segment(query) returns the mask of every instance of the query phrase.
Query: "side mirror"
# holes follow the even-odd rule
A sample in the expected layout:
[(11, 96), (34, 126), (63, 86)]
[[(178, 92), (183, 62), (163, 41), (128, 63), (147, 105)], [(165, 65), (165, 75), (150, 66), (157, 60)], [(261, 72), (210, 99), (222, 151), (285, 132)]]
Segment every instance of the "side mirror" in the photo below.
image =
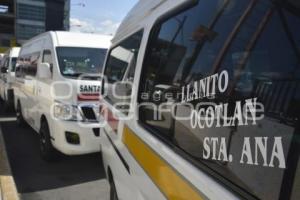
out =
[(38, 77), (42, 79), (50, 79), (52, 75), (50, 67), (50, 64), (48, 63), (41, 63), (38, 68)]
[(8, 69), (5, 67), (1, 67), (1, 73), (5, 74), (6, 73), (8, 72)]

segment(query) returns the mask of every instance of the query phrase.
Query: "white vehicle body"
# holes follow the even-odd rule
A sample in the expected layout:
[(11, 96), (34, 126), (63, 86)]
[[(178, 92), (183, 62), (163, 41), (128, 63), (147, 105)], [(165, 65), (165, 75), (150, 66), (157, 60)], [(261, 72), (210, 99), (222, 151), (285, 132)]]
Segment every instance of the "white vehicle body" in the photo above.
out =
[(20, 49), (19, 47), (15, 47), (11, 48), (3, 55), (1, 63), (2, 64), (1, 67), (7, 69), (5, 73), (1, 73), (0, 71), (0, 97), (4, 100), (6, 104), (13, 106), (13, 94), (14, 96), (13, 89), (13, 84), (15, 80), (15, 73), (16, 61), (19, 55)]
[[(42, 122), (46, 121), (48, 125), (52, 144), (55, 149), (67, 155), (77, 155), (98, 152), (100, 147), (98, 107), (99, 92), (101, 82), (99, 79), (106, 52), (110, 45), (111, 36), (63, 32), (48, 32), (35, 37), (23, 45), (20, 53), (16, 75), (16, 80), (17, 88), (15, 100), (15, 106), (21, 108), (19, 112), (25, 120), (36, 132), (40, 132)], [(75, 137), (77, 141), (67, 140), (67, 133), (70, 137)], [(45, 66), (49, 68), (45, 74)]]
[(4, 53), (0, 53), (0, 65), (2, 65), (2, 60), (5, 54)]
[[(104, 166), (111, 188), (111, 199), (134, 200), (151, 200), (184, 199), (188, 200), (213, 199), (217, 200), (252, 199), (278, 199), (288, 195), (293, 199), (299, 199), (299, 160), (295, 161), (293, 167), (298, 168), (292, 187), (288, 186), (289, 194), (283, 192), (285, 185), (281, 185), (281, 181), (289, 181), (282, 178), (282, 169), (276, 164), (275, 168), (260, 164), (247, 165), (236, 154), (242, 155), (243, 142), (250, 138), (265, 136), (270, 137), (269, 141), (274, 141), (274, 136), (290, 137), (283, 147), (285, 153), (296, 151), (299, 157), (299, 149), (296, 145), (289, 147), (293, 142), (291, 138), (297, 131), (296, 125), (282, 124), (274, 119), (272, 115), (261, 120), (257, 126), (242, 126), (219, 128), (192, 128), (190, 120), (172, 122), (173, 118), (165, 110), (161, 121), (150, 120), (146, 109), (140, 112), (141, 99), (146, 98), (141, 91), (147, 90), (154, 82), (155, 78), (161, 75), (165, 75), (156, 80), (155, 90), (157, 95), (179, 88), (179, 94), (189, 94), (184, 98), (180, 98), (179, 103), (193, 97), (194, 82), (188, 82), (183, 88), (176, 80), (182, 72), (189, 58), (187, 54), (191, 54), (211, 44), (211, 48), (201, 52), (203, 62), (198, 61), (198, 66), (213, 71), (213, 64), (220, 62), (230, 50), (234, 51), (227, 59), (233, 62), (228, 66), (223, 64), (234, 72), (230, 78), (244, 74), (249, 74), (247, 71), (239, 74), (237, 60), (240, 55), (251, 54), (253, 50), (241, 50), (229, 49), (235, 35), (239, 35), (241, 26), (248, 26), (244, 21), (248, 16), (256, 18), (256, 24), (250, 27), (255, 30), (242, 41), (257, 41), (261, 32), (265, 34), (263, 27), (272, 35), (276, 30), (283, 29), (283, 25), (271, 27), (265, 17), (270, 17), (270, 12), (260, 10), (260, 1), (227, 1), (159, 0), (140, 0), (127, 16), (120, 26), (114, 38), (104, 66), (104, 73), (108, 81), (103, 87), (102, 110), (101, 114), (108, 121), (101, 130), (101, 149)], [(289, 92), (276, 93), (277, 97), (266, 97), (266, 90), (271, 90), (286, 64), (271, 71), (276, 62), (269, 65), (257, 64), (254, 56), (248, 59), (253, 61), (253, 65), (249, 64), (244, 68), (268, 66), (266, 70), (271, 78), (256, 78), (264, 84), (258, 84), (255, 92), (253, 81), (254, 72), (247, 76), (247, 83), (240, 81), (234, 89), (236, 93), (241, 93), (240, 98), (254, 93), (258, 99), (264, 99), (263, 103), (266, 107), (266, 114), (272, 108), (268, 105), (274, 105)], [(231, 141), (229, 149), (234, 156), (229, 156), (229, 161), (221, 158), (203, 158), (205, 147), (213, 151), (212, 142), (203, 148), (205, 141), (213, 136)], [(263, 60), (273, 61), (275, 57), (262, 52), (272, 52), (275, 48), (270, 45), (288, 36), (278, 34), (274, 40), (271, 36), (263, 38), (272, 41), (265, 45), (258, 45), (259, 48), (265, 47), (269, 50), (256, 50), (257, 58)], [(192, 113), (189, 106), (179, 105), (177, 112), (185, 116)], [(130, 96), (123, 99), (112, 96), (114, 92), (125, 93)], [(121, 81), (131, 82), (132, 90), (126, 90), (128, 83), (122, 87)], [(247, 4), (242, 10), (236, 6), (239, 2)], [(125, 56), (126, 50), (133, 52), (134, 56)], [(176, 62), (185, 56), (188, 57), (177, 66)], [(113, 63), (122, 63), (124, 69), (120, 69)], [(196, 76), (207, 77), (195, 69)], [(192, 76), (187, 76), (187, 80), (199, 81)], [(155, 38), (161, 31), (162, 40)], [(180, 45), (187, 49), (196, 46), (196, 50), (190, 49), (185, 51)], [(298, 38), (299, 47), (299, 32), (295, 32), (294, 37)], [(168, 103), (178, 102), (169, 97)], [(258, 10), (262, 11), (262, 16), (254, 13)], [(231, 30), (223, 36), (223, 30), (229, 29)], [(203, 39), (205, 43), (199, 46), (193, 43), (200, 43)], [(165, 26), (164, 22), (170, 19), (171, 23)], [(271, 4), (266, 3), (266, 8), (272, 8)], [(223, 40), (221, 44), (213, 44), (219, 40)], [(290, 51), (287, 47), (280, 52)], [(296, 98), (296, 91), (290, 94)], [(284, 58), (288, 62), (292, 58), (288, 57)], [(217, 23), (219, 19), (224, 19), (221, 23)], [(217, 149), (221, 141), (217, 140)], [(192, 19), (199, 20), (192, 24)], [(186, 92), (187, 84), (190, 92)], [(293, 104), (287, 100), (285, 104)], [(250, 144), (254, 151), (255, 145)], [(234, 13), (235, 9), (241, 13)], [(112, 73), (113, 69), (119, 73)], [(169, 76), (173, 78), (167, 82)], [(201, 118), (200, 113), (195, 116)], [(216, 47), (221, 47), (214, 52)], [(262, 77), (267, 74), (262, 72)], [(268, 151), (272, 151), (272, 145)], [(190, 24), (184, 23), (189, 20)], [(128, 75), (132, 68), (133, 72)], [(169, 133), (163, 135), (164, 131)], [(129, 112), (125, 111), (130, 107)], [(194, 67), (194, 63), (189, 64)], [(292, 64), (288, 66), (293, 68)]]

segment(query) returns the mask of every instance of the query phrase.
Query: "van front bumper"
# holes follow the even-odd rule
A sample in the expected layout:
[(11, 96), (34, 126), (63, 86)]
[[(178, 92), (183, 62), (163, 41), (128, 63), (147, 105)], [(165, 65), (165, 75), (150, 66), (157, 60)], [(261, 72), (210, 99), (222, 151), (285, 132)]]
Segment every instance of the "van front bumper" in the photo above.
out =
[[(59, 151), (67, 155), (79, 155), (93, 153), (100, 151), (100, 127), (99, 123), (84, 123), (72, 121), (57, 121), (59, 120), (53, 122), (53, 128), (51, 131), (51, 138), (53, 146)], [(76, 136), (77, 135), (79, 139), (79, 143), (73, 142), (67, 137), (71, 134)]]

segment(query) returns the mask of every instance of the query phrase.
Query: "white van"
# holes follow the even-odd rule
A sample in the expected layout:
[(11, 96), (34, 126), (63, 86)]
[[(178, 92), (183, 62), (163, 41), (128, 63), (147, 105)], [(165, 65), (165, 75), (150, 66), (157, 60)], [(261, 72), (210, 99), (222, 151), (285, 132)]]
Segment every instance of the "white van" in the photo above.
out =
[(5, 54), (4, 53), (0, 53), (0, 65), (2, 65), (2, 61)]
[(106, 54), (107, 50), (110, 46), (111, 36), (64, 32), (47, 32), (32, 39), (24, 44), (21, 49), (16, 70), (16, 81), (17, 87), (15, 97), (15, 102), (17, 117), (17, 122), (21, 125), (26, 121), (36, 132), (40, 133), (40, 145), (42, 157), (46, 159), (51, 159), (55, 153), (55, 149), (67, 155), (75, 155), (91, 153), (100, 151), (99, 123), (98, 106), (101, 78), (102, 67)]
[(111, 188), (111, 200), (168, 200), (172, 199), (189, 200), (213, 199), (217, 200), (252, 199), (272, 200), (287, 199), (296, 200), (300, 199), (300, 136), (300, 5), (298, 0), (279, 1), (275, 0), (157, 0), (146, 1), (140, 0), (120, 26), (114, 38), (105, 63), (104, 72), (107, 80), (102, 88), (101, 113), (107, 122), (101, 130), (103, 162)]
[(15, 72), (16, 64), (20, 49), (19, 47), (12, 47), (3, 55), (1, 63), (0, 80), (0, 97), (3, 101), (4, 99), (4, 104), (5, 108), (12, 108), (14, 105), (14, 97), (13, 84), (15, 80)]

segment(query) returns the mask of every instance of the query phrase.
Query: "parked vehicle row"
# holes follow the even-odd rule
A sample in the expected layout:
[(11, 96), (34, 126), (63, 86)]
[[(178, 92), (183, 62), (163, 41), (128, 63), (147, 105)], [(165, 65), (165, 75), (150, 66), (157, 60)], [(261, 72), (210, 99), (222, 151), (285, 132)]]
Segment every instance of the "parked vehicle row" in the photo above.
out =
[(52, 160), (56, 157), (58, 152), (68, 155), (78, 155), (96, 152), (100, 152), (100, 133), (98, 109), (99, 103), (100, 81), (102, 66), (108, 49), (110, 45), (111, 36), (63, 32), (49, 32), (39, 35), (25, 43), (22, 47), (18, 56), (16, 56), (16, 48), (12, 48), (13, 55), (9, 57), (10, 64), (5, 65), (2, 69), (2, 77), (15, 77), (15, 79), (9, 78), (10, 81), (6, 84), (1, 84), (7, 92), (4, 92), (4, 100), (7, 94), (15, 98), (8, 98), (8, 102), (14, 99), (14, 107), (16, 111), (17, 119), (17, 123), (21, 126), (28, 124), (39, 134), (40, 140), (40, 148), (42, 157), (47, 160)]
[(17, 60), (19, 54), (20, 48), (18, 47), (14, 47), (10, 49), (2, 56), (1, 62), (0, 83), (0, 97), (4, 102), (5, 110), (7, 110), (13, 108), (14, 102), (13, 84), (15, 80), (15, 71)]

